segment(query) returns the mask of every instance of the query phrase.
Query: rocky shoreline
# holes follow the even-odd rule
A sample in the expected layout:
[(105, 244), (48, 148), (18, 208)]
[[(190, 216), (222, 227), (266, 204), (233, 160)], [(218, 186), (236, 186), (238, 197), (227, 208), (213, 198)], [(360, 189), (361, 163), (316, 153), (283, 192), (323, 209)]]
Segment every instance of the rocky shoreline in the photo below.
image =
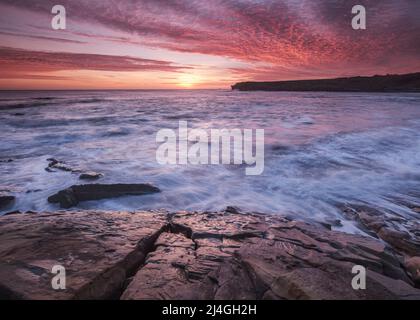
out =
[[(350, 211), (368, 228), (379, 233), (381, 239), (332, 231), (329, 225), (298, 221), (282, 216), (240, 212), (232, 207), (223, 212), (183, 212), (171, 213), (162, 211), (115, 212), (89, 211), (13, 214), (0, 217), (0, 299), (122, 299), (126, 300), (149, 299), (353, 299), (420, 299), (420, 252), (418, 242), (418, 225), (412, 225), (403, 238), (401, 230), (392, 229), (392, 224), (361, 208)], [(354, 290), (351, 285), (354, 265), (361, 265), (367, 268), (366, 290)], [(62, 265), (66, 271), (66, 290), (53, 290), (51, 284), (53, 265)]]

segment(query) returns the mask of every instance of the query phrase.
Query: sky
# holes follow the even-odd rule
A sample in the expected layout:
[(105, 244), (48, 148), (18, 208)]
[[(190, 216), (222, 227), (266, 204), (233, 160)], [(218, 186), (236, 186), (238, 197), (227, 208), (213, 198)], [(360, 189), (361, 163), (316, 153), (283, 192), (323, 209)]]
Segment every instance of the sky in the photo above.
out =
[[(310, 79), (365, 75), (420, 72), (420, 0), (186, 0), (0, 0), (0, 89), (182, 89), (227, 88), (236, 82)], [(353, 5), (364, 5), (367, 12), (367, 30), (354, 30), (351, 26)], [(54, 30), (50, 24), (54, 16), (50, 11), (58, 3), (66, 8), (66, 30)]]

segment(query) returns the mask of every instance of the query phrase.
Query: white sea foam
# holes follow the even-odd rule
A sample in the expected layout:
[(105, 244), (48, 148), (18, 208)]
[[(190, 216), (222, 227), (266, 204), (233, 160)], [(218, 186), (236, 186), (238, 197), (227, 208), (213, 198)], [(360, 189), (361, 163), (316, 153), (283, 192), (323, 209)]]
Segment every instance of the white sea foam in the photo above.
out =
[[(420, 177), (420, 94), (287, 93), (211, 91), (129, 91), (125, 92), (29, 92), (0, 94), (0, 159), (14, 159), (14, 162), (0, 162), (1, 188), (13, 188), (17, 197), (15, 205), (2, 211), (21, 210), (55, 210), (55, 206), (47, 203), (47, 197), (61, 189), (80, 182), (77, 175), (66, 172), (46, 173), (47, 158), (54, 157), (75, 166), (104, 173), (103, 183), (151, 182), (163, 190), (160, 194), (141, 197), (128, 197), (101, 201), (81, 203), (79, 208), (91, 208), (124, 210), (165, 208), (169, 210), (218, 210), (232, 204), (246, 210), (295, 214), (321, 220), (341, 215), (336, 205), (344, 203), (360, 203), (410, 216), (412, 212), (397, 201), (419, 203)], [(156, 133), (163, 128), (177, 128), (180, 120), (186, 120), (192, 128), (244, 128), (265, 130), (265, 170), (262, 176), (246, 176), (242, 166), (207, 165), (199, 166), (159, 165), (156, 161)], [(35, 106), (16, 109), (9, 108), (15, 102), (21, 106)]]

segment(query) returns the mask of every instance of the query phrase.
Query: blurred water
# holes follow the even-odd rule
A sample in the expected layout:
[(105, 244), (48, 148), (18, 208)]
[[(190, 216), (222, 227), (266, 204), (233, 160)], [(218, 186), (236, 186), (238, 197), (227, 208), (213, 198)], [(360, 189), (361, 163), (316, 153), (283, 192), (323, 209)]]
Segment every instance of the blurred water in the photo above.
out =
[[(0, 92), (0, 189), (11, 189), (17, 197), (15, 205), (2, 211), (21, 210), (54, 210), (58, 207), (47, 203), (48, 196), (71, 185), (81, 183), (77, 175), (66, 172), (46, 173), (47, 158), (54, 157), (76, 167), (100, 172), (105, 175), (101, 183), (135, 183), (150, 182), (164, 190), (161, 194), (139, 197), (131, 197), (82, 203), (79, 208), (90, 208), (126, 210), (164, 208), (170, 210), (220, 210), (231, 204), (250, 211), (289, 213), (320, 219), (339, 216), (340, 212), (336, 207), (340, 203), (362, 203), (408, 216), (413, 213), (404, 206), (396, 203), (395, 198), (419, 205), (420, 181), (420, 94), (324, 93), (301, 93), (204, 91), (6, 92)], [(210, 165), (206, 166), (160, 166), (155, 159), (157, 131), (163, 128), (178, 128), (178, 120), (187, 120), (190, 127), (207, 129), (216, 128), (265, 129), (265, 170), (262, 176), (246, 176), (243, 166)], [(4, 162), (9, 158), (15, 161)]]

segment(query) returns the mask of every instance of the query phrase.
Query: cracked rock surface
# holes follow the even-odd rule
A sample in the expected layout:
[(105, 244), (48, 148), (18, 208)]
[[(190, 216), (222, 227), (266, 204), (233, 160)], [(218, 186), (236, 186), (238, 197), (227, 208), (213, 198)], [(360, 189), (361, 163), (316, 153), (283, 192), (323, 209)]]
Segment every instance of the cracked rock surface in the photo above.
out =
[[(110, 299), (118, 295), (127, 276), (143, 263), (146, 254), (153, 246), (154, 242), (166, 224), (166, 216), (141, 212), (133, 213), (115, 212), (87, 212), (65, 213), (23, 214), (0, 217), (0, 298), (23, 299)], [(66, 290), (53, 290), (51, 283), (54, 276), (51, 272), (54, 265), (62, 265), (66, 271)]]
[[(253, 214), (243, 214), (236, 212), (201, 213), (181, 212), (170, 214), (158, 211), (146, 212), (113, 212), (84, 211), (35, 214), (19, 214), (0, 218), (0, 297), (27, 299), (280, 299), (420, 299), (420, 289), (415, 287), (418, 264), (418, 251), (409, 257), (390, 248), (382, 241), (373, 238), (331, 231), (322, 226), (288, 219), (280, 216)], [(51, 269), (56, 263), (66, 267), (67, 289), (59, 292), (51, 288)], [(357, 264), (367, 268), (366, 290), (354, 290), (351, 285), (354, 275), (351, 270)]]

